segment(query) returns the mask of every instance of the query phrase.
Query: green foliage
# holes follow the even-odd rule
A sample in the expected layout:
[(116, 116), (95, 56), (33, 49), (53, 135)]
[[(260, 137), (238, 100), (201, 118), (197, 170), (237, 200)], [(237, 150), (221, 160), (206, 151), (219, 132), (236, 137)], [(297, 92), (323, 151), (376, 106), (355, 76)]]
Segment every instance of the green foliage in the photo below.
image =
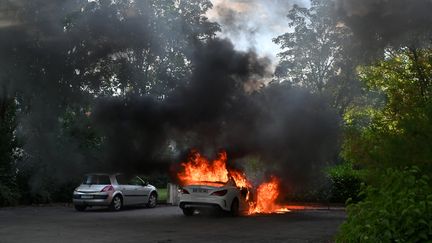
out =
[(157, 188), (158, 192), (158, 202), (161, 203), (166, 203), (167, 201), (168, 193), (168, 189), (166, 188)]
[(344, 203), (348, 200), (355, 202), (360, 200), (359, 194), (364, 175), (364, 171), (353, 169), (353, 165), (347, 161), (343, 163), (335, 166), (328, 169), (327, 173), (331, 181), (330, 202)]
[(149, 183), (157, 188), (166, 188), (169, 180), (169, 176), (165, 173), (152, 173), (152, 174), (144, 176), (142, 176), (143, 179)]
[(376, 168), (383, 168), (396, 166), (401, 168), (408, 165), (418, 165), (424, 167), (430, 167), (432, 160), (432, 151), (429, 146), (432, 142), (432, 87), (429, 83), (432, 78), (432, 50), (404, 49), (397, 52), (388, 52), (384, 60), (373, 66), (359, 68), (359, 75), (370, 91), (380, 95), (382, 99), (377, 99), (374, 105), (367, 107), (352, 107), (345, 115), (346, 130), (342, 154), (346, 160)]
[(341, 231), (337, 237), (337, 242), (430, 242), (432, 238), (432, 182), (431, 178), (423, 174), (418, 167), (413, 167), (403, 170), (389, 169), (378, 177), (380, 183), (375, 186), (370, 185), (363, 188), (361, 193), (364, 195), (365, 199), (359, 203), (349, 205), (347, 209), (348, 215), (348, 220), (341, 226)]

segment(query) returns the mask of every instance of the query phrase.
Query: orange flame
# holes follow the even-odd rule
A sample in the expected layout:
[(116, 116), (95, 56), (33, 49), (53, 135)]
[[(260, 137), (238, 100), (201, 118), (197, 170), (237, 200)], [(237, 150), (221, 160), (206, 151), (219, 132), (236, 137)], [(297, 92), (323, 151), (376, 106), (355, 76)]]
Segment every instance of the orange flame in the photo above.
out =
[(278, 213), (289, 212), (289, 209), (285, 207), (282, 207), (276, 204), (276, 201), (279, 195), (279, 181), (276, 177), (272, 177), (270, 181), (260, 184), (257, 189), (256, 196), (256, 201), (251, 203), (248, 214), (259, 214)]
[[(177, 175), (182, 185), (190, 185), (198, 182), (199, 184), (214, 183), (227, 183), (231, 178), (237, 187), (242, 188), (252, 189), (252, 185), (243, 172), (237, 170), (229, 169), (226, 167), (227, 156), (226, 152), (220, 152), (215, 160), (210, 161), (199, 153), (198, 151), (193, 150), (188, 161), (181, 164), (183, 171), (179, 172)], [(280, 206), (276, 202), (280, 192), (280, 181), (275, 177), (271, 177), (271, 181), (260, 184), (256, 190), (256, 195), (253, 201), (249, 202), (249, 208), (247, 211), (247, 215), (256, 214), (280, 213), (289, 212), (289, 208)], [(249, 201), (249, 192), (246, 198)]]
[(178, 173), (177, 175), (179, 179), (183, 185), (189, 185), (197, 182), (206, 183), (227, 183), (231, 177), (233, 179), (237, 187), (242, 188), (252, 188), (251, 183), (247, 179), (245, 174), (239, 171), (233, 170), (228, 170), (226, 166), (227, 156), (226, 152), (220, 152), (217, 159), (210, 161), (206, 158), (196, 151), (192, 151), (189, 161), (181, 164), (184, 168), (184, 171)]
[(178, 177), (184, 185), (191, 184), (197, 182), (220, 182), (224, 183), (228, 182), (228, 171), (226, 165), (227, 156), (225, 152), (219, 153), (218, 158), (212, 161), (209, 161), (198, 152), (193, 150), (188, 162), (180, 164), (184, 167), (184, 171), (178, 173)]

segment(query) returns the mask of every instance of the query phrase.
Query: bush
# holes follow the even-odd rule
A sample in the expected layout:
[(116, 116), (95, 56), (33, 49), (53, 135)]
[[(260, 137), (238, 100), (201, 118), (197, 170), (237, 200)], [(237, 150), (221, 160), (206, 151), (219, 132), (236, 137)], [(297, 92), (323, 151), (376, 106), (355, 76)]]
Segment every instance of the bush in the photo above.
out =
[(378, 178), (380, 183), (375, 186), (367, 186), (362, 189), (365, 199), (359, 203), (349, 205), (347, 209), (348, 215), (347, 221), (342, 225), (341, 230), (337, 237), (337, 242), (430, 242), (432, 239), (432, 195), (431, 178), (421, 173), (418, 167), (413, 167), (401, 171), (393, 169), (389, 169)]
[(345, 203), (349, 199), (354, 202), (359, 201), (359, 194), (362, 182), (363, 182), (362, 178), (361, 171), (353, 169), (352, 163), (347, 162), (342, 163), (344, 164), (337, 165), (328, 169), (327, 173), (331, 181), (330, 194), (330, 201), (338, 203)]
[(1, 183), (0, 184), (0, 207), (7, 206), (14, 206), (18, 204), (20, 196), (18, 192), (15, 190)]

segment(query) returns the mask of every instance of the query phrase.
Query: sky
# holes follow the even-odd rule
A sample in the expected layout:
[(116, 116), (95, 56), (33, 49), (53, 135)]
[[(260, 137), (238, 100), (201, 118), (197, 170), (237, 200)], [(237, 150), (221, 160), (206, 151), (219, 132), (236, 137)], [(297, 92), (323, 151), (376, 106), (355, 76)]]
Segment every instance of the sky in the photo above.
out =
[(280, 35), (289, 31), (288, 20), (286, 16), (293, 4), (297, 4), (301, 6), (309, 6), (309, 0), (212, 0), (214, 8), (207, 13), (210, 20), (215, 21), (221, 24), (222, 30), (219, 36), (231, 39), (237, 50), (244, 50), (253, 49), (261, 56), (268, 56), (273, 62), (277, 62), (277, 55), (281, 50), (278, 45), (272, 42), (272, 39)]

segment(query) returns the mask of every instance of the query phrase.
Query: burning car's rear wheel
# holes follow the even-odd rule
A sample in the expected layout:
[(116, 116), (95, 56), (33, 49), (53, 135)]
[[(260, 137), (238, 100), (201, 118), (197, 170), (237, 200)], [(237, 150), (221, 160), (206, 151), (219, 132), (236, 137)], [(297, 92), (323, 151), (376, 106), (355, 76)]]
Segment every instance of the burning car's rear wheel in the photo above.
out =
[(186, 216), (192, 216), (194, 212), (194, 209), (192, 208), (183, 208), (182, 211), (183, 209), (183, 214)]
[(239, 202), (237, 198), (235, 198), (232, 203), (231, 206), (231, 211), (230, 209), (231, 216), (235, 217), (239, 215)]
[(121, 196), (117, 195), (112, 199), (112, 201), (110, 207), (111, 210), (114, 211), (120, 211), (122, 209), (123, 203)]
[(83, 205), (74, 205), (74, 206), (76, 210), (82, 212), (80, 211), (85, 211), (85, 210), (87, 206)]

